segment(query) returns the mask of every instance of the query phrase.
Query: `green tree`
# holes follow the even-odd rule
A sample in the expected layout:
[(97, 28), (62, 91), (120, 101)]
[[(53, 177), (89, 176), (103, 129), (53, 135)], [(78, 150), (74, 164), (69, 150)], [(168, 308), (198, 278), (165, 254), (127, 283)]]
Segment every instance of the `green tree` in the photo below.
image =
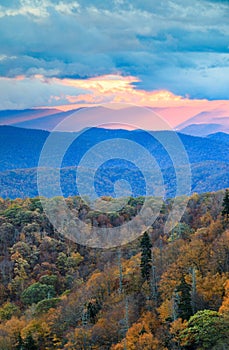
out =
[(225, 218), (226, 219), (228, 220), (229, 218), (229, 190), (227, 189), (226, 188), (225, 195), (223, 201), (222, 208), (223, 206), (222, 213), (222, 214)]
[(97, 299), (95, 300), (89, 301), (88, 305), (87, 306), (87, 316), (90, 321), (90, 322), (95, 323), (96, 321), (96, 317), (101, 308), (101, 306)]
[(15, 314), (19, 312), (19, 308), (14, 304), (9, 302), (6, 302), (0, 309), (0, 321), (3, 321), (8, 320)]
[(141, 240), (140, 247), (141, 245), (141, 265), (140, 263), (142, 278), (145, 280), (149, 281), (150, 279), (151, 272), (152, 256), (151, 250), (152, 246), (150, 239), (150, 238), (147, 232), (145, 232)]
[(51, 298), (49, 299), (44, 299), (37, 303), (35, 311), (37, 316), (45, 313), (51, 308), (56, 308), (58, 304), (61, 300), (60, 298)]
[(51, 286), (53, 286), (55, 290), (57, 289), (58, 285), (58, 277), (55, 275), (43, 275), (39, 280), (40, 283), (43, 284)]
[(220, 315), (218, 312), (210, 310), (203, 310), (198, 312), (190, 318), (185, 329), (180, 332), (180, 337), (181, 343), (184, 347), (184, 349), (191, 350), (212, 350), (229, 349), (229, 336), (228, 332), (229, 326), (229, 320)]
[(178, 312), (178, 317), (182, 318), (182, 320), (189, 320), (190, 316), (192, 316), (193, 312), (192, 313), (191, 294), (191, 287), (185, 280), (184, 276), (182, 275), (180, 284), (177, 289), (178, 294), (179, 293)]
[(54, 297), (55, 295), (55, 290), (53, 286), (44, 284), (38, 282), (31, 285), (22, 293), (22, 299), (23, 303), (30, 305), (34, 303), (37, 303), (44, 299), (48, 299)]
[(24, 342), (22, 349), (25, 350), (38, 350), (38, 348), (31, 334), (28, 334)]
[(19, 332), (17, 343), (15, 349), (16, 350), (24, 350), (24, 343), (20, 333)]

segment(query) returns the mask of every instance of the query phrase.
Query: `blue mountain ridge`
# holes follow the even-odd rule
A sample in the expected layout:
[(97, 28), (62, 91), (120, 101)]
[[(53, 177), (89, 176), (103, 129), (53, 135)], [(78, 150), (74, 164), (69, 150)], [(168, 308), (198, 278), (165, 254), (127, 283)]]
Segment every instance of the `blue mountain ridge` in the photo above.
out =
[[(56, 161), (66, 144), (71, 143), (64, 154), (61, 164), (61, 187), (64, 196), (74, 195), (78, 194), (76, 183), (76, 170), (84, 156), (89, 153), (93, 156), (102, 158), (104, 154), (93, 154), (94, 147), (104, 141), (111, 140), (127, 140), (141, 146), (149, 152), (153, 160), (157, 163), (162, 175), (167, 196), (176, 196), (176, 169), (174, 169), (174, 153), (176, 166), (182, 168), (182, 148), (177, 150), (173, 144), (174, 132), (168, 131), (147, 132), (142, 130), (131, 131), (119, 129), (88, 128), (81, 133), (58, 132), (52, 133), (53, 141), (53, 148), (47, 156), (47, 165), (51, 168), (56, 168)], [(38, 194), (37, 188), (36, 173), (42, 148), (50, 135), (49, 131), (26, 129), (9, 126), (0, 126), (0, 196), (13, 198), (18, 197), (34, 196)], [(204, 138), (177, 133), (177, 134), (187, 153), (188, 159), (192, 174), (191, 192), (203, 192), (216, 190), (229, 187), (229, 144), (225, 142), (226, 134), (220, 137), (212, 135)], [(146, 195), (146, 185), (143, 173), (148, 171), (146, 159), (140, 154), (130, 154), (139, 167), (135, 163), (127, 160), (120, 147), (120, 157), (115, 159), (107, 159), (98, 169), (92, 165), (91, 169), (84, 165), (83, 171), (85, 184), (89, 176), (95, 176), (95, 189), (98, 196), (106, 195), (115, 196), (114, 185), (118, 180), (123, 180), (129, 183), (133, 196)], [(156, 187), (158, 180), (155, 174), (150, 173), (149, 177)], [(169, 153), (162, 144), (169, 144)], [(56, 195), (50, 190), (49, 196)], [(121, 146), (117, 142), (117, 147)]]

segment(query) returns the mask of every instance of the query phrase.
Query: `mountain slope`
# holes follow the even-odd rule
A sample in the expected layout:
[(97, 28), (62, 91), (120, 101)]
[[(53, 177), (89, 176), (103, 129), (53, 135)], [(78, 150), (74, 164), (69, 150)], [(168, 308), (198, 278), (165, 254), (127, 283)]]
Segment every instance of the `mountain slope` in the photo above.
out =
[(42, 119), (51, 115), (56, 114), (60, 112), (58, 109), (47, 109), (43, 108), (45, 109), (35, 109), (15, 110), (4, 110), (0, 111), (0, 125), (10, 125), (19, 124), (28, 121), (32, 121), (38, 118)]
[[(191, 164), (192, 180), (191, 193), (202, 193), (216, 191), (229, 187), (229, 163), (217, 162), (208, 161), (204, 163)], [(0, 172), (0, 197), (5, 198), (16, 198), (35, 197), (39, 195), (37, 185), (37, 168), (31, 169), (22, 169)], [(114, 184), (117, 174), (121, 170), (111, 166), (108, 171), (98, 174), (94, 182), (98, 196), (115, 196), (114, 189)], [(65, 197), (79, 195), (76, 185), (76, 176), (77, 168), (73, 167), (61, 169), (60, 175), (61, 183), (61, 189)], [(131, 175), (129, 180), (132, 182), (132, 196), (137, 197), (146, 195), (144, 179), (140, 177), (138, 171), (132, 169), (131, 173), (126, 169), (121, 176)], [(166, 190), (166, 197), (174, 197), (176, 194), (176, 180), (173, 168), (162, 169)], [(84, 186), (89, 196), (93, 196), (93, 190), (86, 179), (93, 175), (92, 169), (84, 168)], [(55, 188), (59, 185), (53, 183), (52, 169), (50, 172), (50, 176), (45, 179), (50, 185), (50, 189), (47, 193), (48, 197), (56, 196)], [(127, 196), (130, 194), (125, 192), (116, 186), (116, 191), (122, 191), (122, 196)], [(154, 184), (156, 184), (156, 179)]]
[(191, 124), (179, 130), (179, 132), (190, 135), (204, 137), (214, 133), (221, 132), (222, 129), (225, 132), (229, 132), (229, 128), (226, 128), (219, 124)]
[[(105, 140), (114, 139), (127, 139), (139, 144), (146, 148), (151, 152), (162, 168), (169, 167), (171, 163), (170, 157), (157, 139), (159, 138), (162, 142), (168, 142), (171, 137), (171, 147), (173, 142), (172, 138), (174, 133), (169, 131), (155, 132), (149, 132), (134, 130), (135, 131), (95, 128), (91, 128), (84, 131), (80, 136), (76, 133), (67, 133), (59, 132), (53, 134), (55, 138), (55, 153), (51, 154), (50, 163), (57, 155), (59, 150), (62, 149), (62, 145), (71, 140), (75, 139), (64, 155), (62, 167), (74, 166), (78, 164), (83, 155), (95, 145)], [(0, 126), (0, 171), (22, 168), (32, 168), (37, 167), (41, 150), (46, 140), (50, 134), (48, 131), (25, 129), (7, 126)], [(178, 134), (187, 152), (191, 163), (196, 163), (208, 161), (218, 161), (229, 162), (229, 155), (228, 148), (225, 144), (210, 138), (195, 137), (190, 135)]]
[[(63, 148), (74, 139), (73, 143), (67, 149), (63, 157), (61, 165), (61, 178), (64, 196), (77, 194), (75, 170), (83, 156), (88, 152), (94, 160), (98, 155), (95, 146), (107, 140), (118, 139), (128, 140), (142, 146), (149, 151), (161, 170), (167, 191), (167, 196), (174, 196), (176, 187), (176, 177), (173, 162), (165, 148), (161, 145), (158, 139), (163, 143), (170, 142), (170, 147), (174, 147), (172, 139), (173, 133), (168, 131), (154, 132), (150, 133), (138, 130), (133, 131), (92, 128), (85, 131), (80, 135), (76, 133), (62, 132), (52, 134), (54, 138), (53, 147), (47, 159), (48, 166), (55, 168), (59, 155)], [(21, 197), (37, 195), (36, 172), (41, 151), (50, 133), (46, 131), (25, 129), (7, 126), (0, 126), (0, 183), (1, 187), (0, 195), (4, 197)], [(222, 138), (217, 134), (204, 138), (181, 134), (178, 134), (187, 152), (192, 172), (192, 191), (203, 192), (229, 187), (229, 143), (225, 142), (228, 134), (224, 134)], [(85, 184), (90, 183), (86, 180), (95, 170), (97, 191), (101, 195), (114, 195), (114, 184), (119, 180), (123, 179), (131, 184), (133, 195), (145, 195), (145, 185), (142, 171), (149, 171), (147, 162), (142, 153), (138, 154), (130, 149), (128, 155), (135, 160), (134, 164), (124, 159), (127, 156), (120, 147), (120, 159), (110, 159), (106, 161), (98, 168), (92, 164), (90, 169), (86, 166), (83, 173)], [(154, 184), (158, 186), (156, 174), (150, 173), (149, 177)], [(173, 149), (176, 155), (177, 166), (181, 165), (179, 155), (180, 150)], [(139, 165), (140, 170), (133, 164)], [(88, 192), (92, 191), (89, 185)], [(55, 194), (50, 191), (50, 196)], [(121, 146), (118, 141), (117, 147)]]
[(212, 134), (211, 134), (207, 136), (209, 139), (219, 142), (229, 144), (229, 134), (221, 132), (216, 133)]
[(176, 127), (176, 129), (183, 133), (192, 135), (201, 136), (205, 136), (212, 133), (221, 132), (229, 133), (229, 118), (227, 114), (222, 110), (215, 110), (211, 111), (205, 111), (200, 113), (180, 124)]

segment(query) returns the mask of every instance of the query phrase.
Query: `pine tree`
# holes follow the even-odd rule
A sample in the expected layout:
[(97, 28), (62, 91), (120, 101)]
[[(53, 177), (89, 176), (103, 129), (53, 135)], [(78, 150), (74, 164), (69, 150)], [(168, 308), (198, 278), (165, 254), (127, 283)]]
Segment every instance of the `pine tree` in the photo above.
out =
[(17, 343), (15, 350), (24, 350), (23, 340), (20, 333), (19, 332)]
[(227, 189), (226, 188), (225, 195), (223, 201), (222, 207), (223, 205), (222, 214), (227, 221), (229, 218), (229, 190)]
[(28, 334), (25, 340), (23, 348), (25, 350), (38, 350), (38, 347), (37, 347), (35, 342), (31, 334)]
[(96, 321), (96, 317), (101, 308), (101, 306), (98, 301), (97, 298), (95, 302), (92, 302), (90, 300), (87, 306), (87, 316), (90, 321), (90, 322), (95, 323)]
[(140, 263), (142, 277), (143, 279), (148, 281), (150, 280), (151, 272), (152, 266), (151, 268), (152, 260), (152, 255), (151, 251), (152, 245), (149, 236), (147, 232), (145, 232), (141, 240), (141, 244), (140, 242), (141, 248), (141, 265)]
[(177, 287), (177, 291), (179, 294), (178, 312), (178, 316), (182, 318), (184, 320), (189, 320), (190, 316), (194, 315), (193, 314), (191, 298), (191, 287), (185, 280), (184, 276), (182, 275), (180, 284), (178, 288)]

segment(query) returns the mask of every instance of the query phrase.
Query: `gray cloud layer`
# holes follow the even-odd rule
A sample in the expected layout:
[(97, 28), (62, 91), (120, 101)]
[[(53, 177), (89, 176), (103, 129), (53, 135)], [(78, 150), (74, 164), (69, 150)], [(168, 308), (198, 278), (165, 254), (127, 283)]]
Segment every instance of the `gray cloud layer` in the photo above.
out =
[(83, 78), (105, 74), (116, 73), (127, 75), (133, 75), (141, 79), (138, 87), (150, 90), (163, 88), (182, 95), (188, 94), (194, 98), (228, 99), (229, 73), (229, 27), (228, 23), (229, 13), (229, 1), (210, 1), (202, 0), (195, 2), (188, 0), (164, 0), (160, 1), (148, 0), (136, 0), (132, 1), (118, 0), (88, 0), (69, 1), (49, 0), (12, 0), (8, 4), (0, 0), (0, 75), (10, 77), (23, 74), (29, 77), (35, 74), (41, 74), (47, 76)]

